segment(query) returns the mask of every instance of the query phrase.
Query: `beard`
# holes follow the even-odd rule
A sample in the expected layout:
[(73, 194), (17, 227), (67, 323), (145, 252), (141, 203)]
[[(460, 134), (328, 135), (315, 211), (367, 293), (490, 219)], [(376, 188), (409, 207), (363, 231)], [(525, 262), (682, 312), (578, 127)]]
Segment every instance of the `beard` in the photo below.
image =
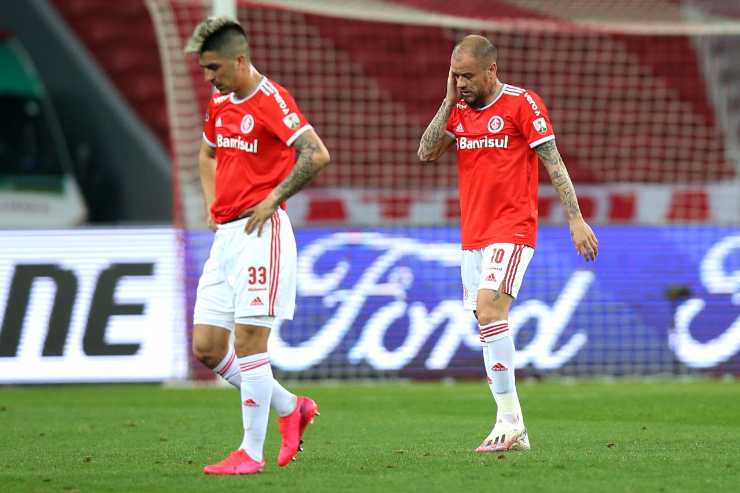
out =
[(486, 90), (479, 93), (474, 92), (469, 97), (463, 97), (463, 99), (469, 107), (475, 109), (479, 109), (485, 106), (490, 103), (485, 100), (495, 93), (496, 83), (492, 81), (492, 82), (486, 84), (487, 88)]

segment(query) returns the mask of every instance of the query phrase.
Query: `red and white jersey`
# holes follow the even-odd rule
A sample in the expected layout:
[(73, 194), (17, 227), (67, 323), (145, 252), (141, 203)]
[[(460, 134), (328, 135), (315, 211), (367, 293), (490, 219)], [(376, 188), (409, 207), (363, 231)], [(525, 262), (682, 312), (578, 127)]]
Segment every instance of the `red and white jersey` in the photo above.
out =
[(457, 140), (462, 248), (466, 250), (482, 248), (495, 243), (513, 243), (535, 247), (537, 234), (538, 196), (538, 156), (533, 148), (555, 138), (544, 103), (535, 92), (504, 84), (502, 91), (492, 103), (478, 110), (472, 109), (461, 99), (453, 108), (446, 129), (446, 133)]
[(203, 136), (207, 144), (216, 149), (215, 200), (210, 209), (216, 223), (224, 223), (235, 219), (241, 212), (265, 199), (278, 184), (288, 175), (295, 165), (295, 150), (291, 145), (302, 134), (312, 128), (301, 113), (292, 97), (287, 90), (264, 76), (255, 91), (244, 99), (238, 99), (234, 93), (227, 95), (215, 94), (210, 101), (206, 115)]

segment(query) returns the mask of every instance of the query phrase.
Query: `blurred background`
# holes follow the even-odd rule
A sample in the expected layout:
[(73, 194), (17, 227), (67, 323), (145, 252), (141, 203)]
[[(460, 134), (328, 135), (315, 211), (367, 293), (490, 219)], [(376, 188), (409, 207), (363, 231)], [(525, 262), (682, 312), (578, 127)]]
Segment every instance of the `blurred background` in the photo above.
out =
[(289, 90), (332, 154), (332, 164), (287, 206), (300, 248), (296, 320), (282, 323), (271, 335), (270, 352), (276, 374), (301, 379), (388, 377), (437, 378), (484, 378), (475, 320), (461, 305), (458, 175), (454, 152), (431, 164), (420, 164), (415, 155), (420, 137), (443, 99), (451, 49), (465, 34), (484, 34), (498, 47), (500, 81), (536, 91), (547, 104), (559, 148), (576, 187), (581, 209), (601, 242), (598, 262), (589, 265), (574, 253), (562, 205), (543, 168), (540, 172), (540, 230), (536, 252), (509, 320), (516, 335), (518, 376), (738, 374), (740, 367), (740, 3), (723, 0), (475, 0), (459, 4), (437, 0), (115, 0), (5, 0), (0, 5), (0, 383), (203, 380), (214, 378), (188, 351), (196, 285), (211, 244), (197, 169), (203, 118), (211, 90), (195, 60), (181, 51), (196, 24), (212, 13), (236, 15), (249, 35), (254, 66)]

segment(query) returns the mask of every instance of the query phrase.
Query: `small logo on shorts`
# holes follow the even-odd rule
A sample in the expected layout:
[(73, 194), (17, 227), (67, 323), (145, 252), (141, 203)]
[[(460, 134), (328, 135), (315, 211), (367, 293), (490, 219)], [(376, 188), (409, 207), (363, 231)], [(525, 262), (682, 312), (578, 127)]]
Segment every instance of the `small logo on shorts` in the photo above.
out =
[(256, 297), (250, 304), (250, 306), (264, 306), (264, 303), (261, 301), (260, 297)]
[(508, 371), (508, 368), (503, 365), (503, 364), (499, 362), (494, 365), (491, 368), (492, 371)]
[(487, 282), (496, 282), (496, 277), (495, 279), (494, 273), (492, 273), (488, 275), (488, 277), (484, 280)]
[(468, 290), (464, 283), (463, 285), (463, 299), (466, 300), (468, 299)]
[(259, 406), (253, 399), (249, 398), (249, 399), (244, 400), (242, 404), (245, 406), (252, 407), (259, 407)]

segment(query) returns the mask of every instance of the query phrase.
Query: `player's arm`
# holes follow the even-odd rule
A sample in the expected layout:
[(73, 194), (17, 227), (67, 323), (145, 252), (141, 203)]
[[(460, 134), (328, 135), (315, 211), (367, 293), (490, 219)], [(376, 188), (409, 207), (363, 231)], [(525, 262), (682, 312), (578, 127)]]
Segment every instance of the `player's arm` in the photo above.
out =
[(562, 158), (559, 153), (554, 138), (533, 148), (542, 160), (554, 186), (565, 208), (569, 223), (572, 239), (579, 255), (583, 255), (586, 261), (594, 261), (598, 253), (598, 241), (589, 225), (583, 219), (573, 185)]
[(447, 84), (447, 94), (440, 108), (422, 136), (419, 149), (417, 155), (422, 162), (433, 162), (451, 147), (455, 140), (446, 133), (447, 124), (451, 113), (456, 103), (461, 98), (456, 86), (456, 81), (450, 69)]
[(207, 223), (210, 230), (215, 232), (217, 228), (216, 224), (211, 215), (211, 207), (215, 199), (215, 182), (216, 160), (216, 149), (212, 147), (203, 139), (201, 146), (199, 157), (199, 166), (201, 182), (204, 196), (207, 208)]
[(264, 224), (281, 204), (306, 186), (330, 161), (330, 154), (319, 137), (313, 129), (309, 129), (294, 141), (292, 145), (298, 152), (298, 156), (295, 166), (288, 176), (261, 202), (255, 206), (243, 212), (239, 217), (250, 217), (245, 229), (248, 235), (256, 228), (260, 237)]

